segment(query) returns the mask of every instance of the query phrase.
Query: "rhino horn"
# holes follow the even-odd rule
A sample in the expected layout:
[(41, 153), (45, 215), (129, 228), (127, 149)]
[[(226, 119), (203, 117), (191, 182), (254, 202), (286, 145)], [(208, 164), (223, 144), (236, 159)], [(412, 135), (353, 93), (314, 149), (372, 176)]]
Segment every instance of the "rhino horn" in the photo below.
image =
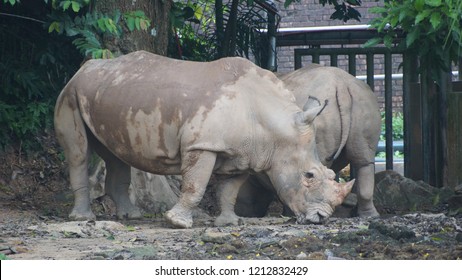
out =
[(337, 187), (339, 188), (337, 194), (338, 195), (337, 198), (338, 205), (339, 205), (343, 202), (346, 197), (351, 191), (355, 182), (355, 179), (352, 180), (346, 183), (336, 183)]

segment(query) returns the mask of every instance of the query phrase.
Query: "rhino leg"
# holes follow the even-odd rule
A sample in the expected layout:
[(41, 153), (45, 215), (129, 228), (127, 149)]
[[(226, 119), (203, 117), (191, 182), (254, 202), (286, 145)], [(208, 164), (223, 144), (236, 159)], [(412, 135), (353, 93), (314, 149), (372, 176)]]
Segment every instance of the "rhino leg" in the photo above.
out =
[(63, 148), (65, 156), (69, 165), (70, 185), (74, 195), (74, 206), (69, 216), (70, 219), (79, 220), (94, 220), (96, 217), (92, 211), (90, 205), (89, 179), (88, 170), (88, 162), (90, 154), (89, 145), (84, 123), (77, 108), (75, 99), (67, 95), (63, 94), (57, 102), (57, 107), (55, 111), (55, 130), (57, 138)]
[(358, 216), (363, 217), (374, 217), (379, 216), (379, 214), (375, 207), (373, 203), (374, 183), (374, 179), (375, 167), (373, 163), (366, 164), (368, 165), (357, 166), (353, 165), (357, 173), (356, 176), (357, 177), (356, 184), (356, 190), (358, 197)]
[(128, 190), (131, 182), (131, 170), (130, 166), (124, 163), (111, 152), (102, 144), (97, 140), (95, 136), (88, 132), (88, 137), (90, 144), (98, 155), (103, 159), (106, 165), (105, 189), (105, 193), (109, 195), (116, 205), (116, 214), (119, 219), (134, 219), (141, 218), (142, 216), (139, 208), (132, 204), (129, 198), (129, 194)]
[(165, 217), (169, 223), (176, 227), (183, 228), (191, 228), (193, 223), (192, 214), (193, 210), (200, 202), (203, 196), (214, 167), (216, 159), (216, 153), (198, 150), (189, 152), (182, 156), (182, 177), (183, 177), (181, 193), (178, 201), (172, 209), (166, 212)]
[(221, 211), (220, 215), (215, 219), (215, 226), (239, 225), (243, 221), (235, 213), (234, 206), (235, 208), (236, 201), (240, 188), (247, 179), (249, 174), (243, 174), (225, 180), (220, 182), (216, 187), (218, 188), (218, 195), (219, 203)]
[(141, 218), (141, 213), (138, 207), (132, 204), (129, 198), (128, 190), (130, 185), (131, 177), (131, 167), (114, 157), (114, 159), (110, 160), (106, 160), (106, 164), (107, 172), (106, 176), (105, 185), (106, 192), (111, 198), (114, 202), (116, 206), (116, 214), (119, 219), (134, 219)]
[(76, 151), (69, 153), (71, 154), (66, 153), (66, 158), (74, 160), (69, 160), (69, 168), (70, 182), (71, 188), (74, 194), (74, 206), (70, 214), (69, 213), (69, 218), (73, 220), (95, 220), (96, 218), (95, 214), (91, 211), (90, 198), (89, 185), (88, 168), (87, 159), (77, 160), (75, 159), (83, 155), (76, 155)]

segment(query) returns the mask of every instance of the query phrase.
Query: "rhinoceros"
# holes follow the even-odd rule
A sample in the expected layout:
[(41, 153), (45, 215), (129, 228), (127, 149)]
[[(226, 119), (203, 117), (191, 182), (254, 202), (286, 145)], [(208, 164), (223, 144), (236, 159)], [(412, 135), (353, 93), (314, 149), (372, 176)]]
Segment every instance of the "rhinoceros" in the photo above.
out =
[[(285, 85), (295, 96), (297, 104), (306, 108), (327, 100), (328, 104), (321, 114), (314, 121), (316, 128), (316, 142), (318, 154), (322, 163), (338, 172), (349, 163), (357, 171), (355, 187), (358, 196), (357, 215), (362, 216), (379, 216), (373, 202), (375, 164), (375, 155), (381, 129), (381, 118), (377, 98), (368, 85), (341, 69), (334, 67), (323, 67), (317, 64), (312, 64), (279, 77)], [(261, 176), (253, 176), (244, 184), (239, 193), (235, 211), (242, 216), (260, 216), (264, 215), (269, 204), (274, 198), (267, 193), (271, 191), (270, 182)]]
[(217, 187), (227, 190), (221, 202), (221, 213), (215, 220), (216, 225), (237, 224), (238, 218), (234, 212), (234, 205), (239, 187), (246, 179), (250, 172), (262, 172), (268, 175), (279, 196), (295, 214), (300, 222), (319, 222), (332, 214), (333, 208), (341, 203), (352, 187), (353, 182), (338, 184), (333, 179), (333, 171), (321, 164), (317, 155), (312, 122), (324, 106), (319, 106), (303, 111), (296, 104), (293, 96), (275, 75), (242, 58), (226, 58), (207, 63), (176, 60), (156, 55), (143, 51), (138, 51), (114, 59), (102, 60), (91, 60), (85, 63), (64, 88), (59, 97), (55, 109), (55, 131), (69, 165), (70, 183), (75, 196), (74, 206), (69, 218), (76, 219), (95, 219), (90, 207), (87, 166), (91, 152), (95, 151), (105, 161), (107, 170), (105, 186), (107, 194), (114, 200), (118, 218), (138, 218), (141, 212), (129, 201), (130, 166), (152, 173), (169, 175), (182, 174), (182, 190), (177, 204), (164, 215), (174, 227), (187, 228), (193, 225), (192, 209), (198, 205), (212, 174), (220, 183)]

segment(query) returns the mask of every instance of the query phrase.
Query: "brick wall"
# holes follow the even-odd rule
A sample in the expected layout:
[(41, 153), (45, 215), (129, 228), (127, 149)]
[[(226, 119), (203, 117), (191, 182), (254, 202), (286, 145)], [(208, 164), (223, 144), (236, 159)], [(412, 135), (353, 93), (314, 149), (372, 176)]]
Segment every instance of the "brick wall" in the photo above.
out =
[[(279, 28), (294, 27), (334, 26), (341, 25), (368, 24), (375, 15), (368, 12), (368, 8), (383, 4), (374, 0), (363, 0), (361, 7), (356, 8), (362, 14), (361, 21), (351, 20), (346, 23), (339, 20), (331, 20), (330, 17), (334, 10), (332, 6), (327, 5), (323, 7), (318, 0), (300, 0), (300, 2), (291, 4), (288, 8), (284, 8), (283, 2), (276, 2), (281, 18)], [(294, 48), (306, 48), (309, 46), (298, 46), (296, 47), (278, 47), (277, 52), (278, 73), (286, 73), (294, 69)], [(402, 111), (402, 80), (393, 80), (393, 110), (396, 112)], [(384, 108), (384, 80), (376, 80), (374, 84), (374, 92), (377, 94), (381, 108)], [(374, 57), (374, 75), (384, 74), (383, 56), (378, 55)], [(366, 59), (364, 55), (357, 55), (357, 75), (361, 76), (366, 74)], [(402, 68), (398, 68), (402, 61), (402, 57), (398, 55), (393, 55), (393, 68), (392, 73), (402, 73)], [(338, 67), (347, 70), (348, 66), (347, 57), (338, 57)], [(325, 65), (330, 65), (330, 61), (329, 57), (321, 57), (320, 64)], [(303, 64), (310, 63), (309, 58), (303, 59)], [(333, 47), (342, 47), (340, 46), (330, 46)]]

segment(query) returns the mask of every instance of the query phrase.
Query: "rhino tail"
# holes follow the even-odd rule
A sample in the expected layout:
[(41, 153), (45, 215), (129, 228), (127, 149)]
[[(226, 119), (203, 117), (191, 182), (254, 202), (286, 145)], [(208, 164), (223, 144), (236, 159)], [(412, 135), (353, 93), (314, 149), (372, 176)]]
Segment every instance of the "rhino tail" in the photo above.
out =
[(352, 99), (352, 95), (348, 86), (346, 89), (347, 94), (340, 96), (339, 93), (339, 88), (336, 88), (336, 101), (339, 112), (341, 125), (341, 141), (339, 146), (335, 154), (331, 156), (330, 160), (336, 160), (340, 154), (345, 146), (350, 132), (352, 120), (352, 105), (353, 107)]

